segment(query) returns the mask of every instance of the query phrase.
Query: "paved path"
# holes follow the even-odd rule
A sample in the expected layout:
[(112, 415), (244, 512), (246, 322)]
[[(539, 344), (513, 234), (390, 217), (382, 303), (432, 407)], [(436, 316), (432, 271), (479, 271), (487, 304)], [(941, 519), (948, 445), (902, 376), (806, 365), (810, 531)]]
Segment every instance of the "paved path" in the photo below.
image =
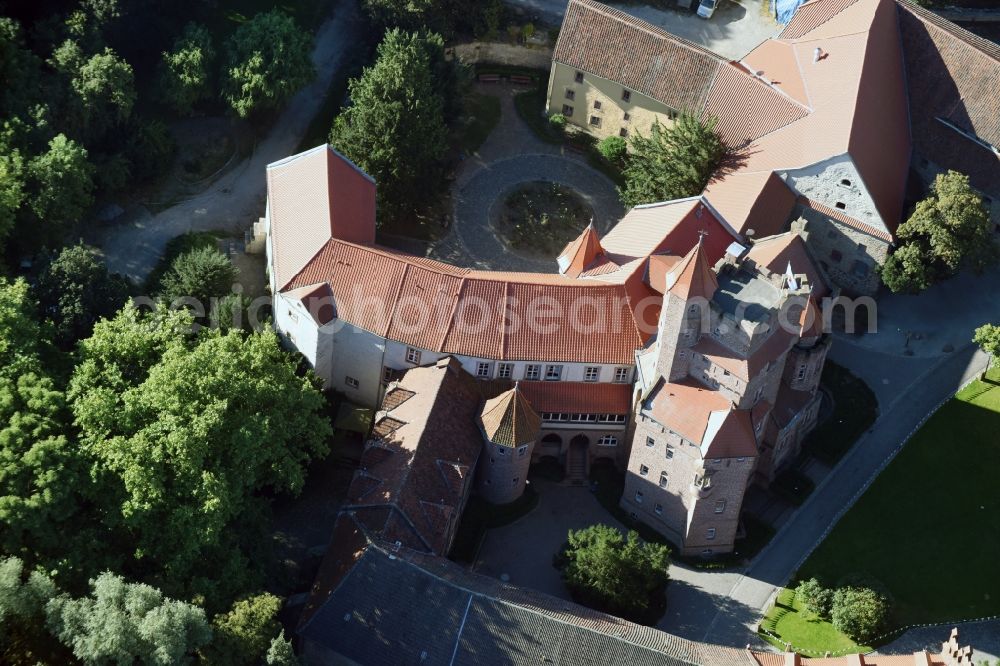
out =
[[(664, 8), (638, 3), (615, 5), (620, 10), (637, 17), (702, 46), (729, 59), (740, 59), (762, 42), (778, 33), (782, 27), (762, 13), (760, 0), (722, 0), (721, 5), (711, 19), (706, 20), (696, 16), (693, 11)], [(554, 25), (560, 24), (567, 4), (566, 0), (507, 0), (508, 4), (535, 15)], [(695, 7), (698, 0), (693, 0)]]
[(842, 513), (852, 505), (904, 439), (944, 400), (985, 367), (986, 356), (968, 346), (932, 366), (916, 383), (921, 390), (898, 395), (892, 403), (885, 407), (880, 418), (784, 526), (726, 593), (727, 599), (698, 638), (736, 646), (745, 645), (753, 636), (753, 625), (777, 589), (783, 585), (833, 526)]
[(562, 184), (572, 189), (590, 205), (594, 212), (594, 223), (602, 234), (612, 227), (624, 214), (614, 183), (587, 164), (581, 156), (558, 145), (549, 144), (539, 140), (517, 114), (512, 100), (519, 88), (498, 84), (479, 84), (479, 92), (498, 96), (501, 101), (501, 120), (477, 153), (463, 162), (456, 177), (454, 189), (454, 212), (451, 232), (430, 250), (430, 256), (449, 263), (478, 269), (553, 273), (556, 269), (555, 258), (544, 260), (514, 253), (497, 235), (492, 224), (505, 194), (518, 184), (542, 180)]
[(200, 195), (171, 207), (155, 215), (147, 215), (124, 224), (102, 227), (94, 241), (103, 250), (110, 270), (128, 275), (140, 283), (155, 266), (169, 240), (188, 231), (218, 229), (240, 234), (264, 213), (266, 196), (265, 165), (292, 154), (321, 105), (332, 78), (356, 42), (360, 22), (356, 0), (338, 0), (329, 19), (319, 27), (312, 57), (317, 73), (315, 80), (291, 99), (267, 136), (258, 142), (252, 155), (241, 164), (222, 176)]

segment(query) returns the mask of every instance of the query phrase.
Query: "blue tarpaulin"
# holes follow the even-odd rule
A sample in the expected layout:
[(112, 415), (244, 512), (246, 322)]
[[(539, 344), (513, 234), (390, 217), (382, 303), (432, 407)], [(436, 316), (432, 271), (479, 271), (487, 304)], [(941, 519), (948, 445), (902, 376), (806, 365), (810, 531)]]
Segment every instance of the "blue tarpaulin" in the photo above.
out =
[(805, 0), (772, 0), (775, 10), (775, 14), (778, 22), (782, 24), (787, 24), (791, 19), (794, 13), (799, 6), (805, 2)]

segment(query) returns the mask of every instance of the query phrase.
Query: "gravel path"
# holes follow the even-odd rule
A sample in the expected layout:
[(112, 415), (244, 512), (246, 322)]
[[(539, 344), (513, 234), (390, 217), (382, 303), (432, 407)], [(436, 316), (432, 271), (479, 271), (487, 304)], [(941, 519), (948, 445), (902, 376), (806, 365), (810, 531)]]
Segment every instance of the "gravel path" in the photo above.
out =
[(506, 85), (479, 84), (478, 91), (501, 99), (501, 121), (477, 153), (463, 162), (455, 180), (453, 222), (449, 234), (430, 249), (430, 256), (445, 262), (477, 269), (552, 273), (556, 271), (555, 257), (549, 260), (523, 256), (511, 250), (495, 232), (492, 223), (505, 194), (518, 184), (536, 181), (549, 181), (570, 187), (594, 209), (594, 222), (601, 234), (611, 228), (624, 214), (614, 183), (587, 164), (581, 156), (560, 146), (541, 142), (518, 116), (512, 98), (520, 89)]
[(141, 283), (157, 263), (169, 239), (190, 231), (222, 230), (239, 235), (264, 213), (266, 197), (265, 165), (292, 154), (322, 103), (331, 80), (355, 44), (360, 24), (357, 0), (338, 0), (331, 16), (318, 28), (312, 57), (317, 74), (313, 82), (292, 98), (266, 137), (260, 139), (250, 157), (215, 181), (201, 194), (153, 215), (147, 213), (125, 223), (98, 228), (93, 242), (103, 250), (110, 270), (127, 275)]

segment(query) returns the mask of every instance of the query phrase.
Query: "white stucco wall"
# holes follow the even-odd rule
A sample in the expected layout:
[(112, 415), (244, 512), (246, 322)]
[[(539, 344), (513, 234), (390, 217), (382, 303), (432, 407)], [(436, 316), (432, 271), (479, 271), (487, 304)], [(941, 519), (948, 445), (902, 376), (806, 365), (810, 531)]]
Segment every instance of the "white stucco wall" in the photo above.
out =
[[(797, 192), (832, 209), (841, 210), (847, 215), (859, 221), (887, 231), (887, 228), (853, 161), (845, 154), (818, 163), (804, 168), (780, 172), (781, 177)], [(837, 206), (840, 202), (844, 207)]]

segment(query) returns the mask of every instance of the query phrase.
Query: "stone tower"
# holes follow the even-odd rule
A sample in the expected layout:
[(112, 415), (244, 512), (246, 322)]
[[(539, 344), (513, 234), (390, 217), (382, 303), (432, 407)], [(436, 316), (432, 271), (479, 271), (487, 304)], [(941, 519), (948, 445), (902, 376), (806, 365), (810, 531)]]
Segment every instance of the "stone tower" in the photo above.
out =
[(700, 239), (698, 244), (667, 274), (664, 287), (664, 298), (657, 332), (657, 373), (669, 381), (674, 381), (687, 376), (690, 360), (690, 348), (696, 344), (705, 326), (704, 322), (710, 322), (709, 302), (718, 287), (718, 282)]
[(483, 451), (478, 464), (477, 491), (485, 500), (495, 504), (504, 504), (516, 500), (523, 492), (534, 446), (538, 438), (542, 421), (518, 387), (516, 383), (513, 388), (486, 402), (478, 420), (484, 438)]

